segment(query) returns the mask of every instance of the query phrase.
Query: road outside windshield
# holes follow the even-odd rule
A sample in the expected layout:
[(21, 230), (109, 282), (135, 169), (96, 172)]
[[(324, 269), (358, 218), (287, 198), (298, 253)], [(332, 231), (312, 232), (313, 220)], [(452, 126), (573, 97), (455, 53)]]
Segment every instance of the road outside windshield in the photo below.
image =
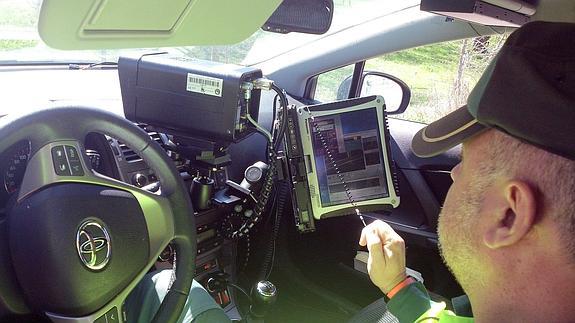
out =
[[(250, 65), (272, 58), (282, 53), (316, 40), (326, 35), (309, 35), (293, 33), (285, 35), (270, 33), (259, 30), (243, 42), (229, 46), (205, 46), (181, 47), (165, 49), (147, 49), (64, 51), (55, 50), (46, 46), (39, 37), (37, 30), (37, 24), (42, 0), (0, 0), (0, 64), (57, 63), (116, 61), (121, 54), (127, 54), (133, 52), (167, 51), (195, 58), (204, 59), (227, 63)], [(418, 5), (420, 1), (414, 0), (392, 1), (370, 0), (335, 0), (334, 19), (328, 34), (337, 32), (348, 27), (400, 10)]]

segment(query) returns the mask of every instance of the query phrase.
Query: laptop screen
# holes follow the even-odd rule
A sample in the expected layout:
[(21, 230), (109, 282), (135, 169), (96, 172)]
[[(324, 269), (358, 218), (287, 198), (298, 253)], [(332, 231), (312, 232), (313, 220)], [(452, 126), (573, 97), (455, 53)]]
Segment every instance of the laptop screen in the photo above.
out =
[(376, 107), (317, 117), (310, 121), (310, 127), (313, 151), (322, 207), (326, 207), (348, 203), (352, 200), (356, 202), (373, 199), (389, 197), (388, 184), (386, 179), (380, 131)]

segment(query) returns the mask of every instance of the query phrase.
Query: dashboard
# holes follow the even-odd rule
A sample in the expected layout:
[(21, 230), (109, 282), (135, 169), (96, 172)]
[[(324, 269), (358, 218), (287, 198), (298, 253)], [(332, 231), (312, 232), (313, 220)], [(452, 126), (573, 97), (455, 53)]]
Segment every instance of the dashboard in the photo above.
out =
[(17, 192), (25, 172), (26, 166), (30, 156), (30, 143), (26, 141), (18, 143), (10, 148), (7, 152), (4, 153), (1, 159), (2, 163), (3, 195), (9, 196)]

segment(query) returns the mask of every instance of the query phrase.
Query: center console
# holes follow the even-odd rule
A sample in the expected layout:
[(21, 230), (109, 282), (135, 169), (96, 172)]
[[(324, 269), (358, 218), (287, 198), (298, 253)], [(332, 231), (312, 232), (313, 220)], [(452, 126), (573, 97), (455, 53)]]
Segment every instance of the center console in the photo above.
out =
[[(208, 281), (212, 276), (225, 274), (231, 281), (235, 281), (236, 265), (236, 256), (237, 242), (230, 240), (225, 240), (222, 231), (226, 215), (231, 213), (233, 206), (229, 205), (214, 205), (209, 208), (195, 212), (190, 216), (195, 216), (197, 235), (197, 251), (195, 280), (208, 289)], [(159, 189), (159, 182), (154, 172), (132, 149), (123, 143), (113, 138), (107, 138), (122, 181), (126, 182), (144, 189), (153, 191)], [(226, 286), (224, 290), (209, 291), (210, 294), (232, 320), (240, 320), (241, 318), (234, 299), (234, 290)], [(187, 187), (191, 190), (193, 179), (186, 168), (187, 161), (174, 152), (166, 148), (166, 153), (170, 156), (185, 182)], [(155, 264), (155, 270), (172, 269), (175, 255), (173, 249), (170, 244), (162, 253)], [(171, 136), (151, 130), (142, 124), (137, 124), (149, 134), (152, 139), (165, 148), (171, 145)]]

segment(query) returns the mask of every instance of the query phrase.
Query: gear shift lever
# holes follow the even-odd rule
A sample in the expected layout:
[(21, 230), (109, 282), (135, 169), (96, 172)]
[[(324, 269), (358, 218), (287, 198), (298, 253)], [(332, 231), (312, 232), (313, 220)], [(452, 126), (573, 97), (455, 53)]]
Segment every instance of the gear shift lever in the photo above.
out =
[(227, 282), (228, 275), (223, 272), (212, 273), (211, 277), (207, 281), (206, 287), (209, 292), (218, 292), (226, 290), (227, 286), (234, 287), (246, 295), (250, 302), (250, 310), (246, 322), (253, 323), (258, 323), (263, 322), (264, 317), (269, 309), (277, 300), (277, 290), (274, 284), (268, 281), (259, 281), (254, 287), (249, 296), (244, 289), (228, 281)]
[(268, 281), (259, 281), (256, 285), (252, 290), (251, 294), (252, 304), (250, 307), (250, 314), (255, 318), (263, 319), (263, 318), (271, 306), (276, 302), (277, 298), (277, 290), (274, 284)]

